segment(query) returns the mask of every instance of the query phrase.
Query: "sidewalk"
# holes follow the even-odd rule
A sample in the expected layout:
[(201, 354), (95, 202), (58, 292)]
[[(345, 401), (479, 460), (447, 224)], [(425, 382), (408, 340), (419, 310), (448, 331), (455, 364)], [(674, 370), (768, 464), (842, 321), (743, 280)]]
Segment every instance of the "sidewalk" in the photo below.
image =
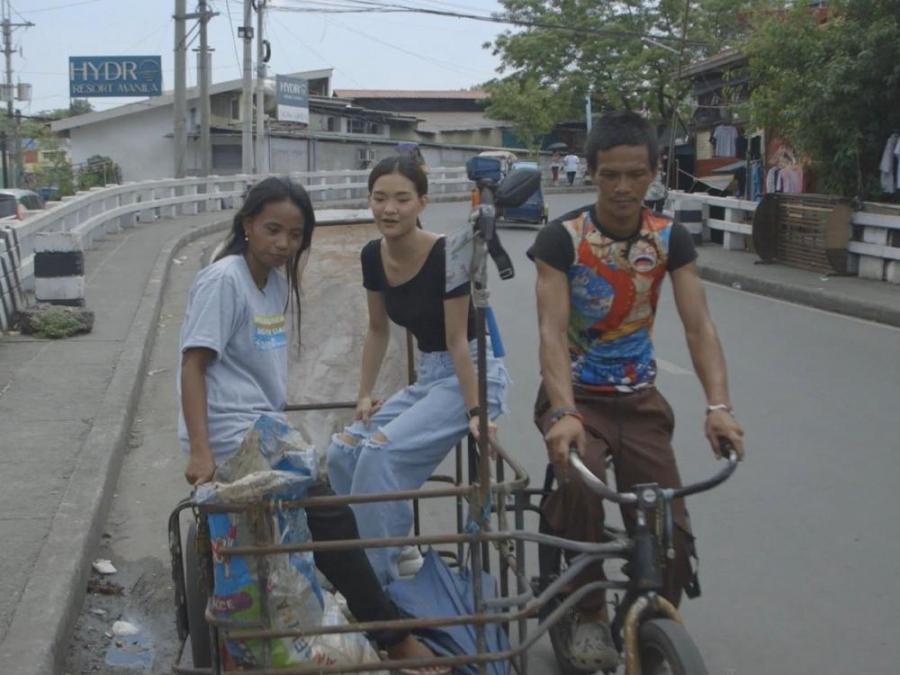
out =
[[(230, 211), (144, 224), (106, 239), (85, 255), (87, 306), (97, 314), (93, 334), (61, 341), (46, 341), (17, 336), (0, 336), (0, 558), (0, 670), (6, 675), (45, 675), (58, 671), (65, 658), (68, 635), (81, 604), (90, 565), (117, 481), (155, 333), (163, 290), (175, 254), (184, 243), (225, 227)], [(704, 278), (773, 297), (900, 326), (900, 288), (884, 283), (837, 277), (828, 278), (778, 265), (754, 265), (754, 254), (726, 251), (712, 244), (700, 247), (700, 267)], [(360, 212), (319, 210), (320, 221), (355, 219)]]
[(827, 276), (778, 264), (756, 264), (760, 261), (756, 255), (742, 251), (728, 251), (713, 243), (698, 247), (698, 267), (704, 279), (750, 292), (837, 313), (900, 327), (900, 286), (884, 282), (862, 279), (857, 277)]

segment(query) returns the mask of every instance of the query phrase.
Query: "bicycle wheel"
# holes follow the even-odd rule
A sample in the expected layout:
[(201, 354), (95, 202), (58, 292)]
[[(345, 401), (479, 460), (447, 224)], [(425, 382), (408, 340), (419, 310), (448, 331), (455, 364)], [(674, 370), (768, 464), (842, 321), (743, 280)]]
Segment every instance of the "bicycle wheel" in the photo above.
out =
[(709, 675), (698, 649), (684, 626), (670, 619), (660, 619), (646, 620), (640, 627), (638, 641), (642, 675)]
[(197, 524), (192, 521), (187, 532), (184, 550), (185, 592), (188, 617), (188, 623), (193, 661), (193, 667), (198, 668), (209, 667), (211, 663), (211, 648), (209, 627), (205, 618), (205, 613), (208, 597), (208, 591), (202, 580), (201, 568), (202, 562), (197, 547)]

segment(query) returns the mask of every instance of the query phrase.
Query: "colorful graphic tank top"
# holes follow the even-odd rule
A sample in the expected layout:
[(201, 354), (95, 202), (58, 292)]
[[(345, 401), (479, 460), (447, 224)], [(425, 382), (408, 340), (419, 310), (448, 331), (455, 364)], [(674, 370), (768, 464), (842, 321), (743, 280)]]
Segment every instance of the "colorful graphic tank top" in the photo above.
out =
[(640, 232), (624, 240), (612, 239), (595, 227), (588, 209), (561, 224), (572, 238), (575, 252), (574, 262), (567, 272), (570, 289), (570, 312), (568, 335), (574, 384), (589, 390), (604, 392), (632, 392), (654, 385), (657, 372), (651, 336), (661, 285), (666, 274), (672, 225), (670, 220), (643, 209)]

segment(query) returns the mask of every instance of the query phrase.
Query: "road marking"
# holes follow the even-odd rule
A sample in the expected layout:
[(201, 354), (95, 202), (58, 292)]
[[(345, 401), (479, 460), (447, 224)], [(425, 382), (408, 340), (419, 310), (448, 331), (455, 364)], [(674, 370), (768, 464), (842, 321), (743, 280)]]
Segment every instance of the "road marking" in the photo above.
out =
[(756, 293), (742, 289), (736, 289), (730, 286), (721, 284), (715, 282), (703, 280), (703, 284), (714, 288), (720, 290), (752, 296), (776, 303), (801, 308), (810, 312), (822, 314), (833, 317), (841, 318), (846, 320), (863, 324), (874, 327), (884, 328), (896, 332), (900, 332), (900, 328), (892, 325), (864, 319), (813, 307), (800, 303), (783, 300), (759, 293)]
[(675, 364), (659, 358), (656, 358), (656, 362), (658, 367), (668, 373), (675, 375), (689, 375), (693, 374), (693, 371), (682, 368)]

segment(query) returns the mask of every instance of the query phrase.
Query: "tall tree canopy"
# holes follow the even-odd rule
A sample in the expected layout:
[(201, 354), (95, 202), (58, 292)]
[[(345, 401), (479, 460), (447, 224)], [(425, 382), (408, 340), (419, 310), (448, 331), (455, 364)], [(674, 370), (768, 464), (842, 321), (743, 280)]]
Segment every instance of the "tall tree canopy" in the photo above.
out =
[(742, 48), (748, 56), (752, 83), (748, 111), (751, 121), (789, 139), (796, 149), (809, 157), (820, 180), (819, 189), (851, 197), (877, 198), (881, 195), (878, 166), (886, 140), (892, 131), (900, 131), (900, 0), (834, 0), (828, 3), (828, 15), (824, 22), (808, 9), (809, 2), (795, 0), (787, 12), (770, 14), (766, 20), (760, 20)]
[[(557, 99), (565, 103), (560, 113), (572, 117), (582, 117), (584, 97), (592, 90), (594, 109), (622, 108), (647, 111), (656, 121), (668, 121), (674, 107), (684, 106), (687, 83), (676, 80), (679, 67), (734, 45), (743, 30), (742, 12), (760, 4), (761, 0), (625, 0), (615, 2), (599, 2), (595, 0), (502, 0), (502, 18), (520, 25), (503, 33), (488, 45), (501, 59), (501, 72), (509, 72), (511, 77), (526, 79), (554, 92)], [(681, 41), (686, 24), (687, 28), (683, 53)]]

